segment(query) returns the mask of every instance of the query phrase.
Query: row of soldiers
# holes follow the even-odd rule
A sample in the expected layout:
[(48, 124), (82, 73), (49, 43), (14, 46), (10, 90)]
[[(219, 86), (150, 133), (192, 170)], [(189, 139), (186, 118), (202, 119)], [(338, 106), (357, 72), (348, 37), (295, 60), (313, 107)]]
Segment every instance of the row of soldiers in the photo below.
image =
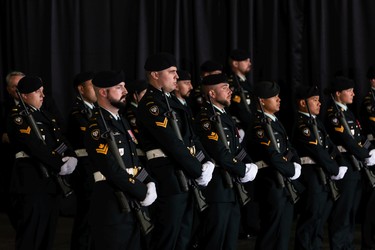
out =
[[(315, 87), (299, 86), (295, 102), (298, 108), (292, 141), (275, 114), (280, 110), (280, 88), (276, 82), (263, 81), (248, 87), (245, 75), (251, 68), (250, 58), (243, 50), (232, 51), (230, 63), (235, 74), (229, 79), (216, 68), (201, 80), (200, 110), (194, 116), (186, 100), (192, 89), (189, 73), (178, 70), (174, 56), (167, 53), (159, 53), (148, 57), (144, 66), (148, 80), (125, 85), (123, 72), (108, 71), (78, 74), (74, 82), (78, 95), (69, 120), (67, 138), (61, 132), (56, 113), (49, 113), (41, 78), (21, 75), (16, 88), (21, 102), (11, 110), (7, 130), (15, 159), (11, 182), (11, 188), (17, 249), (52, 249), (61, 195), (69, 196), (72, 187), (77, 195), (77, 213), (72, 238), (72, 249), (188, 249), (192, 247), (199, 249), (235, 249), (241, 221), (259, 215), (240, 210), (255, 200), (259, 203), (260, 226), (255, 249), (288, 249), (295, 204), (300, 204), (296, 233), (295, 249), (321, 249), (324, 227), (328, 220), (331, 249), (352, 249), (355, 220), (361, 196), (365, 197), (362, 249), (374, 249), (374, 220), (373, 167), (375, 163), (374, 147), (364, 139), (357, 120), (347, 107), (353, 100), (354, 81), (338, 76), (329, 90), (334, 100), (328, 111), (328, 123), (324, 126), (317, 117), (320, 111), (319, 92)], [(373, 97), (368, 95), (365, 100), (366, 114), (373, 123)], [(232, 115), (241, 123), (239, 128)]]

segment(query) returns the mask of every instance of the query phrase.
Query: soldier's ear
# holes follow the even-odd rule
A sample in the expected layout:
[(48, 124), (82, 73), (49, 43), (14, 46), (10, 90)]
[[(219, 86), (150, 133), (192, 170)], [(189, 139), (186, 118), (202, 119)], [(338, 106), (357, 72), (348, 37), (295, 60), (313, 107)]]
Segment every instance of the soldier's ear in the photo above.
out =
[(157, 79), (159, 78), (159, 76), (158, 72), (154, 71), (153, 70), (150, 74), (152, 78)]
[(300, 99), (299, 101), (299, 105), (304, 108), (306, 107), (306, 101), (304, 99)]

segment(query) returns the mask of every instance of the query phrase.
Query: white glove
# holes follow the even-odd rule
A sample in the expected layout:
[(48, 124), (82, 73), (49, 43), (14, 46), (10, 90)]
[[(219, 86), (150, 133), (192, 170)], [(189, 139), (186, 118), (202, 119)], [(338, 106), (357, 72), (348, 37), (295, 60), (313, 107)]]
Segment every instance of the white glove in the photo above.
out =
[(301, 174), (301, 165), (295, 162), (293, 162), (295, 170), (295, 172), (294, 176), (290, 177), (291, 180), (295, 180), (299, 178)]
[(348, 167), (344, 166), (340, 166), (339, 169), (339, 173), (337, 175), (333, 176), (331, 176), (331, 179), (334, 180), (339, 180), (343, 179), (343, 176), (344, 178), (346, 172), (347, 172)]
[(73, 157), (69, 157), (68, 161), (66, 162), (68, 166), (68, 169), (69, 173), (67, 174), (71, 174), (74, 171), (78, 161), (77, 158)]
[(156, 199), (157, 198), (157, 194), (155, 184), (154, 182), (150, 182), (148, 183), (147, 184), (147, 191), (145, 199), (142, 201), (140, 201), (140, 204), (143, 206), (148, 206), (152, 204)]
[(196, 179), (197, 184), (201, 186), (207, 186), (210, 181), (212, 178), (212, 174), (214, 170), (215, 166), (212, 162), (208, 161), (203, 164), (202, 165), (202, 173), (200, 177)]
[(239, 142), (241, 143), (243, 141), (245, 134), (244, 130), (243, 129), (239, 129), (238, 131), (239, 137)]
[(68, 165), (67, 161), (68, 161), (70, 157), (65, 157), (61, 159), (63, 160), (62, 161), (65, 163), (61, 166), (60, 170), (59, 175), (67, 175), (69, 171), (68, 169)]
[(257, 174), (258, 170), (258, 166), (253, 163), (246, 163), (246, 167), (245, 176), (241, 178), (240, 177), (240, 182), (243, 183), (249, 182), (254, 180)]
[(77, 164), (77, 158), (67, 156), (69, 157), (64, 157), (63, 156), (62, 161), (65, 162), (61, 167), (59, 174), (60, 175), (66, 175), (71, 174), (74, 170)]
[(371, 166), (375, 165), (375, 149), (372, 149), (369, 153), (370, 157), (366, 158), (365, 161), (366, 166)]

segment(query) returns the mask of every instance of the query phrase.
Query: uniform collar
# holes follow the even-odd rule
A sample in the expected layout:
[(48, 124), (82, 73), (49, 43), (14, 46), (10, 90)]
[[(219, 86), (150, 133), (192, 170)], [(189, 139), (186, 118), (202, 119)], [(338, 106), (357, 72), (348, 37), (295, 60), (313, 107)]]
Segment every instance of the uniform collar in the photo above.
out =
[[(308, 117), (310, 117), (310, 115), (310, 114), (305, 112), (299, 111), (298, 112)], [(316, 115), (311, 115), (313, 118), (316, 118)]]
[(221, 109), (217, 106), (214, 104), (212, 104), (221, 114), (226, 113), (225, 109), (223, 109), (225, 108)]
[(335, 101), (335, 103), (345, 111), (347, 111), (348, 108), (347, 105), (340, 103)]
[(277, 119), (277, 117), (275, 115), (269, 114), (265, 112), (264, 113), (265, 115), (273, 121), (275, 122)]

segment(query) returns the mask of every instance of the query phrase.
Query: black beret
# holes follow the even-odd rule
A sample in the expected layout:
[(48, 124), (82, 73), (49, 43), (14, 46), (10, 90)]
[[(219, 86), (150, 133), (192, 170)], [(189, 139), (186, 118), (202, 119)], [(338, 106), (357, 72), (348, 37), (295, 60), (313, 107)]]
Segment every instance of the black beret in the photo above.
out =
[(331, 93), (333, 93), (337, 91), (342, 91), (347, 89), (354, 88), (354, 84), (355, 85), (353, 80), (349, 78), (342, 76), (338, 76), (333, 79), (331, 87), (329, 89)]
[(366, 75), (368, 79), (375, 79), (375, 70), (374, 66), (370, 66), (368, 70)]
[(250, 58), (250, 53), (247, 51), (239, 49), (234, 49), (236, 50), (232, 50), (230, 54), (230, 58), (233, 60), (238, 61), (242, 61), (247, 59)]
[(168, 68), (173, 66), (177, 66), (176, 60), (174, 56), (171, 54), (165, 52), (162, 52), (155, 54), (148, 57), (145, 63), (144, 68), (147, 71), (160, 71)]
[(226, 75), (224, 74), (212, 74), (214, 75), (209, 75), (204, 77), (202, 80), (202, 85), (215, 85), (221, 83), (228, 83), (228, 79)]
[(317, 87), (318, 86), (313, 86), (301, 85), (296, 87), (296, 99), (298, 100), (303, 99), (307, 99), (313, 96), (319, 96), (319, 91)]
[(214, 61), (210, 60), (208, 60), (201, 64), (200, 69), (201, 72), (211, 72), (219, 70), (222, 71), (223, 69), (223, 65)]
[(178, 70), (177, 73), (179, 77), (177, 81), (182, 81), (191, 80), (191, 77), (189, 72), (188, 71)]
[(93, 78), (92, 81), (95, 86), (101, 88), (108, 88), (116, 85), (124, 81), (124, 75), (123, 71), (102, 71), (97, 73), (96, 73)]
[(145, 80), (137, 80), (126, 84), (126, 88), (129, 94), (138, 93), (142, 92), (143, 90), (147, 89), (148, 85), (148, 82)]
[(73, 82), (73, 86), (76, 87), (80, 84), (81, 84), (89, 80), (92, 80), (94, 76), (94, 73), (90, 71), (91, 72), (84, 72), (78, 73), (75, 77)]
[(44, 85), (43, 84), (41, 78), (36, 76), (25, 76), (20, 79), (20, 80), (17, 87), (20, 93), (27, 94), (35, 91)]
[(257, 97), (262, 98), (266, 98), (264, 99), (270, 98), (275, 96), (280, 93), (280, 88), (278, 84), (276, 82), (264, 81), (260, 81), (262, 82), (257, 82), (254, 86), (254, 92)]

